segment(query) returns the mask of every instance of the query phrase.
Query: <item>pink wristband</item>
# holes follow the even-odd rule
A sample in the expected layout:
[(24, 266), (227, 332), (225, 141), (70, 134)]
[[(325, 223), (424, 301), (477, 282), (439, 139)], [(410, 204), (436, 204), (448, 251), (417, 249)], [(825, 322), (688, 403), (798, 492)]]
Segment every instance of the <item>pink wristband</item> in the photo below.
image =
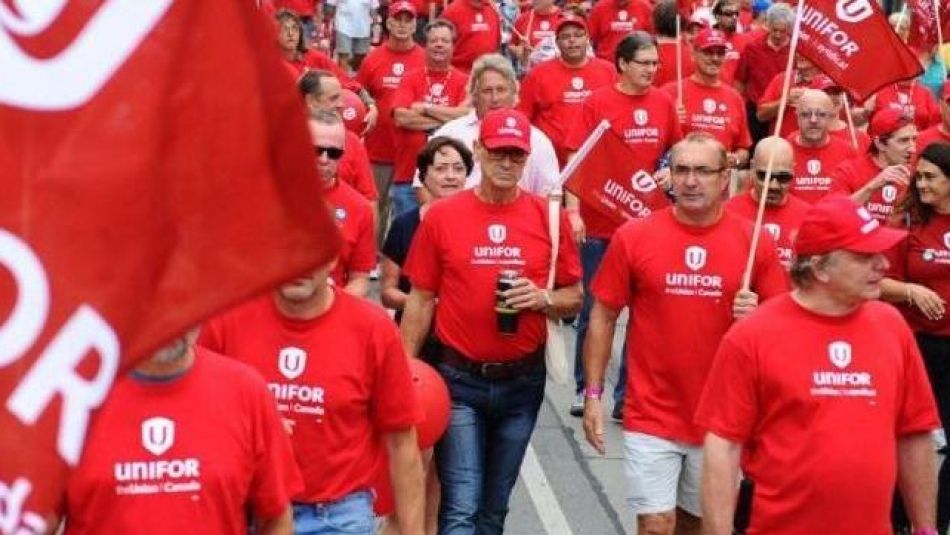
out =
[(913, 531), (911, 535), (939, 535), (938, 530), (932, 527), (930, 528), (920, 528)]
[(602, 396), (603, 392), (603, 386), (587, 386), (584, 390), (584, 394), (585, 398), (592, 399), (600, 400)]

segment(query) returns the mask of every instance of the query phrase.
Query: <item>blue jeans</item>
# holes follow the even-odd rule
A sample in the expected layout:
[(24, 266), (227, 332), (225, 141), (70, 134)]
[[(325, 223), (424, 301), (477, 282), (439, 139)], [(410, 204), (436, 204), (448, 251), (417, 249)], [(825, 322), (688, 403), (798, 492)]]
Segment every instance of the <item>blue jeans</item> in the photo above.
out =
[(375, 522), (373, 508), (373, 497), (369, 491), (362, 490), (351, 493), (334, 502), (322, 504), (307, 504), (297, 503), (293, 504), (294, 530), (295, 535), (329, 535), (344, 534), (373, 535), (375, 530)]
[[(587, 237), (581, 247), (582, 278), (584, 295), (582, 306), (577, 323), (574, 376), (576, 383), (576, 393), (582, 393), (584, 386), (583, 347), (587, 332), (594, 299), (590, 287), (597, 270), (605, 254), (609, 241), (605, 239)], [(620, 366), (617, 383), (614, 388), (613, 397), (615, 403), (622, 403), (625, 395), (627, 372), (627, 351), (626, 336), (624, 342), (620, 357)]]
[(437, 466), (442, 487), (438, 534), (443, 535), (493, 535), (502, 533), (511, 492), (518, 476), (520, 467), (544, 396), (545, 372), (543, 365), (512, 379), (490, 381), (440, 362), (438, 369), (448, 385), (452, 401), (450, 425), (435, 450)]
[(411, 183), (394, 184), (390, 187), (391, 203), (391, 218), (394, 218), (419, 206), (416, 196)]

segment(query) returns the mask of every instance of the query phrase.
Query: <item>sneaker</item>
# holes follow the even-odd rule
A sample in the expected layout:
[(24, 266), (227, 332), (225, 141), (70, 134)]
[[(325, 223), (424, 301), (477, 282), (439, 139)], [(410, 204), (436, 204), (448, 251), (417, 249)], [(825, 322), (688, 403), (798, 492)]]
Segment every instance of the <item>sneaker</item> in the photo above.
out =
[(622, 423), (623, 421), (623, 401), (619, 401), (614, 404), (611, 414), (611, 417), (614, 421)]
[(570, 407), (570, 415), (577, 417), (583, 416), (584, 410), (584, 397), (583, 393), (578, 393)]

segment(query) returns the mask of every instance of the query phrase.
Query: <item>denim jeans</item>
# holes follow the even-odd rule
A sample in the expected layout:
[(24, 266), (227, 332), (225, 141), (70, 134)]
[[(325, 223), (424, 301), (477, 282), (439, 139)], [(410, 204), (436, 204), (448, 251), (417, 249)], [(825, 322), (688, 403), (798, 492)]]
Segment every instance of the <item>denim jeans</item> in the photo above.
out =
[(373, 497), (369, 491), (361, 490), (347, 495), (337, 501), (324, 504), (305, 504), (297, 503), (293, 504), (294, 530), (295, 535), (329, 535), (344, 534), (373, 535), (375, 530), (375, 522), (373, 508)]
[(391, 218), (394, 218), (419, 206), (414, 190), (410, 182), (402, 184), (393, 184), (390, 189), (391, 199)]
[[(583, 347), (587, 332), (594, 299), (590, 289), (591, 284), (605, 254), (609, 241), (605, 239), (587, 237), (581, 247), (582, 278), (584, 295), (582, 306), (577, 323), (574, 376), (576, 383), (576, 393), (582, 393), (584, 386), (583, 353)], [(618, 375), (618, 379), (613, 392), (614, 403), (622, 403), (625, 394), (627, 371), (627, 349), (626, 336), (620, 355), (620, 367)]]
[(435, 451), (442, 492), (439, 516), (439, 535), (493, 535), (502, 533), (511, 492), (516, 481), (523, 458), (535, 425), (544, 394), (545, 371), (542, 365), (513, 379), (487, 380), (440, 362), (438, 369), (448, 385), (452, 400), (450, 424)]

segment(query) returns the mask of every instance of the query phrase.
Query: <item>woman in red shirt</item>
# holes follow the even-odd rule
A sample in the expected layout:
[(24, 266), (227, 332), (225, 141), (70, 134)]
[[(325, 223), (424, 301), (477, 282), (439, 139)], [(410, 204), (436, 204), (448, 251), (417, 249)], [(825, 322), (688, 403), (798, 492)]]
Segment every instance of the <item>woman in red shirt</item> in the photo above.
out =
[[(909, 231), (908, 237), (891, 255), (891, 277), (882, 282), (882, 298), (898, 306), (913, 329), (925, 363), (939, 410), (945, 435), (950, 424), (950, 319), (946, 306), (950, 298), (950, 145), (938, 142), (929, 145), (922, 151), (911, 186), (900, 212)], [(945, 534), (950, 524), (950, 466), (945, 461), (938, 476), (938, 529)]]

